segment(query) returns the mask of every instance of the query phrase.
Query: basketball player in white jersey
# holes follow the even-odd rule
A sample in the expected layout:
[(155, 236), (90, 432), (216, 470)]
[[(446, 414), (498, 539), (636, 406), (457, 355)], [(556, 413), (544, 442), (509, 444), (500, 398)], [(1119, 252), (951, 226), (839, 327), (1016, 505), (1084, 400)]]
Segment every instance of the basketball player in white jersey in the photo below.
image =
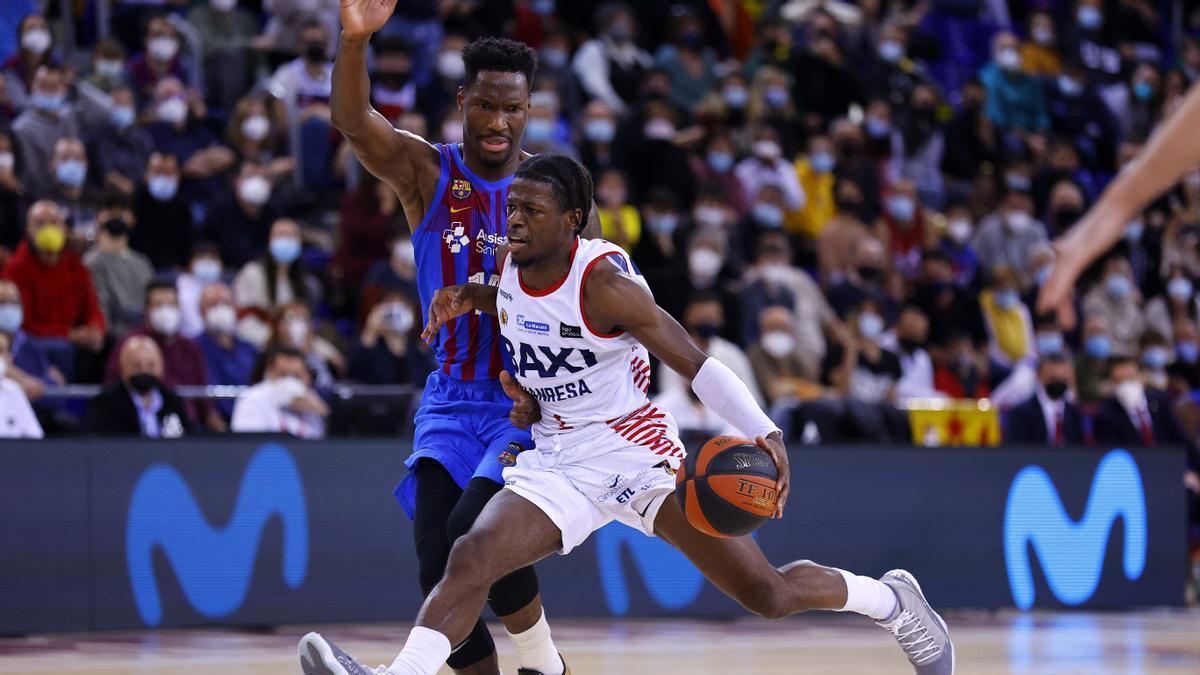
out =
[[(544, 154), (525, 161), (518, 170), (507, 197), (509, 244), (498, 287), (469, 284), (441, 289), (431, 305), (425, 337), (433, 336), (449, 319), (477, 309), (497, 315), (516, 381), (540, 403), (541, 417), (533, 429), (535, 448), (522, 452), (504, 473), (505, 488), (491, 500), (470, 531), (453, 547), (445, 576), (428, 597), (403, 650), (391, 665), (374, 672), (391, 675), (434, 675), (472, 628), (494, 580), (556, 552), (566, 554), (594, 531), (615, 519), (650, 536), (659, 536), (683, 552), (712, 583), (749, 610), (770, 620), (813, 609), (857, 612), (873, 618), (896, 637), (917, 673), (944, 675), (954, 672), (954, 651), (945, 624), (926, 601), (916, 580), (904, 570), (892, 570), (878, 580), (802, 560), (773, 568), (750, 536), (718, 540), (692, 527), (674, 497), (675, 473), (685, 455), (672, 417), (649, 403), (643, 383), (647, 371), (643, 347), (688, 379), (700, 400), (771, 455), (778, 467), (779, 489), (775, 517), (781, 517), (788, 493), (788, 458), (781, 434), (733, 372), (698, 349), (678, 323), (660, 309), (623, 250), (610, 242), (578, 238), (593, 193), (588, 171), (567, 156)], [(324, 675), (365, 675), (372, 673), (323, 637), (311, 632), (301, 641), (301, 652), (322, 654)], [(505, 372), (501, 377), (515, 401), (521, 391)]]

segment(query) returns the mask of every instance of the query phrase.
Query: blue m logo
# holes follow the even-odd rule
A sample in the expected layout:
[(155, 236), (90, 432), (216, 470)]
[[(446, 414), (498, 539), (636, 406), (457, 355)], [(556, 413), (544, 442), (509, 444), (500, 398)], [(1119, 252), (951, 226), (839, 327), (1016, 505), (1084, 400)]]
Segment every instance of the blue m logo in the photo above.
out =
[(1058, 600), (1068, 605), (1079, 605), (1091, 598), (1099, 582), (1110, 533), (1116, 517), (1123, 518), (1123, 569), (1126, 578), (1132, 581), (1140, 578), (1146, 563), (1147, 541), (1147, 523), (1145, 497), (1141, 477), (1133, 458), (1125, 450), (1113, 450), (1102, 459), (1095, 474), (1082, 519), (1076, 523), (1069, 517), (1048, 474), (1038, 466), (1027, 466), (1017, 474), (1008, 493), (1004, 526), (1004, 547), (1010, 587), (1016, 607), (1028, 610), (1035, 602), (1034, 580), (1027, 549), (1030, 541), (1043, 569), (1049, 588)]
[(663, 608), (674, 611), (685, 608), (697, 599), (705, 582), (703, 575), (684, 555), (659, 538), (651, 538), (631, 528), (618, 523), (611, 523), (595, 533), (600, 577), (609, 610), (616, 616), (626, 615), (630, 610), (630, 586), (626, 579), (621, 554), (621, 549), (628, 546), (636, 569), (640, 572), (650, 596)]
[(139, 614), (146, 625), (155, 626), (162, 622), (162, 604), (152, 562), (153, 549), (161, 547), (175, 571), (186, 599), (203, 617), (216, 618), (232, 615), (241, 605), (247, 593), (262, 532), (271, 516), (279, 515), (283, 524), (283, 579), (291, 589), (299, 586), (306, 577), (308, 550), (308, 524), (306, 504), (298, 469), (288, 451), (277, 445), (265, 445), (252, 457), (244, 475), (230, 523), (221, 528), (209, 525), (184, 479), (173, 468), (161, 464), (148, 467), (134, 488), (127, 521), (126, 552), (129, 578)]

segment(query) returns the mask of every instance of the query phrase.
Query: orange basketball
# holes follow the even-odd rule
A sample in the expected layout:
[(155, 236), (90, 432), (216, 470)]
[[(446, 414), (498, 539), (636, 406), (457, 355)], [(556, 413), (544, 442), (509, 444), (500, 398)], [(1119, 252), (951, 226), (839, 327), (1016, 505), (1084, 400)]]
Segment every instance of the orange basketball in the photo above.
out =
[(750, 440), (728, 436), (721, 436), (710, 440), (697, 452), (689, 453), (677, 475), (676, 495), (690, 523), (699, 530), (714, 537), (735, 537), (750, 533), (769, 520), (776, 508), (778, 471), (770, 455)]

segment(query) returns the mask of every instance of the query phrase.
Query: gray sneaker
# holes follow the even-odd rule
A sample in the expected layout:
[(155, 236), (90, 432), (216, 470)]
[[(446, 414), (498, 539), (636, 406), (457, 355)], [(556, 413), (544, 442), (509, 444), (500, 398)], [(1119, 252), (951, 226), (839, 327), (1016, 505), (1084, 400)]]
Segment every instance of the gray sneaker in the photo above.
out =
[(954, 648), (946, 624), (928, 603), (916, 579), (908, 571), (896, 569), (888, 572), (879, 579), (896, 593), (898, 604), (896, 613), (890, 620), (876, 622), (894, 636), (903, 649), (918, 675), (953, 675), (955, 668)]
[(373, 670), (366, 667), (344, 652), (331, 641), (314, 632), (310, 632), (301, 639), (297, 650), (303, 675), (383, 675), (387, 667), (381, 666)]

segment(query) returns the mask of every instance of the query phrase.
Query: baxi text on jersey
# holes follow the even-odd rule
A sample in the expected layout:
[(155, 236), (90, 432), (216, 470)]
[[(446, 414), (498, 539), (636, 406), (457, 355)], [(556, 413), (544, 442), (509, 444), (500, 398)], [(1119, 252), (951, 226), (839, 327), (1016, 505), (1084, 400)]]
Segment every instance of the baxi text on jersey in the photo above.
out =
[(592, 393), (585, 380), (581, 379), (579, 381), (562, 384), (551, 387), (528, 388), (530, 395), (540, 402), (557, 402)]

